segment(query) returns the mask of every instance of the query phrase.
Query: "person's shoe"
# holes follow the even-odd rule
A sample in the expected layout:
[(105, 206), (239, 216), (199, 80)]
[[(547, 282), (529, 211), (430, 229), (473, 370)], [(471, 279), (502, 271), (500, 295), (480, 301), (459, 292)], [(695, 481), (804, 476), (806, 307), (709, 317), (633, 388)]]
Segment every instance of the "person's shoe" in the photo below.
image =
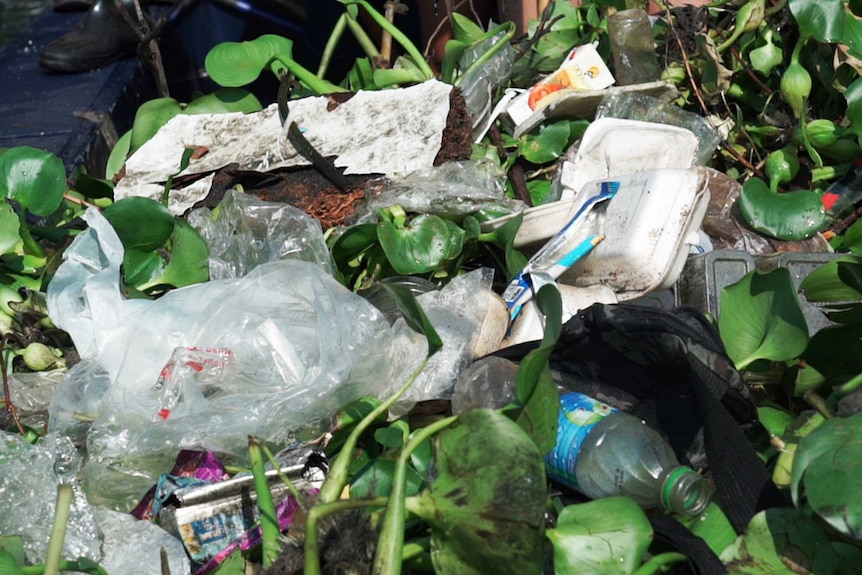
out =
[[(113, 0), (94, 0), (92, 5), (77, 26), (69, 32), (46, 45), (41, 54), (39, 65), (46, 72), (71, 73), (83, 72), (103, 67), (135, 53), (138, 43), (138, 36), (125, 20)], [(132, 0), (122, 0), (123, 6), (134, 16), (134, 4)]]

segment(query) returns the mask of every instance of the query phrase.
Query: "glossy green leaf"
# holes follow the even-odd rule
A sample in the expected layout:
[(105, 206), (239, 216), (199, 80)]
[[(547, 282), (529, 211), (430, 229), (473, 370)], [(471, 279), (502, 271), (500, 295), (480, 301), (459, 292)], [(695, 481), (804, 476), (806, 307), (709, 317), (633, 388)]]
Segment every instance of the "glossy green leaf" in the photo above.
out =
[(49, 216), (58, 208), (67, 189), (65, 168), (62, 161), (53, 153), (25, 146), (8, 149), (0, 158), (0, 196), (14, 200), (30, 213), (40, 216)]
[(862, 135), (862, 77), (857, 77), (847, 88), (844, 94), (845, 99), (847, 104), (846, 115), (851, 122), (848, 132), (858, 135)]
[(251, 113), (262, 110), (261, 104), (256, 96), (247, 90), (236, 88), (224, 88), (194, 99), (186, 106), (184, 113), (189, 115), (202, 114), (228, 113), (233, 112)]
[(407, 424), (404, 420), (397, 420), (388, 426), (376, 429), (374, 433), (374, 439), (383, 446), (390, 449), (398, 449), (403, 447), (409, 434), (409, 428)]
[(381, 245), (393, 267), (399, 274), (410, 275), (427, 273), (436, 269), (447, 260), (456, 257), (463, 248), (464, 231), (452, 222), (432, 214), (422, 214), (412, 219), (405, 228), (399, 228), (393, 222), (381, 221), (377, 226), (377, 234)]
[(798, 241), (811, 237), (826, 226), (829, 222), (820, 199), (816, 193), (804, 190), (781, 193), (773, 193), (762, 179), (752, 178), (745, 182), (738, 200), (740, 211), (746, 222), (754, 229), (768, 236), (783, 240)]
[(837, 256), (831, 261), (820, 266), (807, 275), (800, 284), (800, 291), (809, 302), (824, 303), (855, 301), (862, 300), (862, 289), (858, 289), (852, 282), (853, 278), (862, 275), (862, 259), (852, 255)]
[(177, 100), (167, 97), (163, 97), (144, 102), (137, 110), (133, 124), (129, 145), (129, 155), (133, 154), (151, 138), (172, 118), (182, 112), (182, 108)]
[(135, 288), (141, 291), (145, 286), (154, 282), (163, 274), (165, 267), (165, 262), (161, 255), (156, 251), (143, 250), (136, 248), (125, 249), (123, 256), (123, 278), (126, 284)]
[(768, 76), (774, 68), (782, 63), (783, 59), (783, 51), (773, 43), (774, 31), (773, 27), (766, 27), (765, 31), (762, 36), (765, 43), (761, 46), (754, 49), (749, 53), (749, 57), (751, 65), (754, 69), (766, 76)]
[(506, 280), (510, 281), (523, 269), (527, 262), (527, 257), (522, 253), (514, 248), (514, 240), (523, 222), (523, 213), (519, 213), (514, 217), (508, 220), (501, 226), (489, 233), (480, 236), (481, 241), (489, 241), (494, 243), (504, 249), (504, 260), (506, 276)]
[(844, 381), (862, 372), (862, 356), (859, 352), (862, 335), (862, 322), (852, 324), (835, 326), (822, 329), (812, 336), (808, 346), (802, 356), (806, 363), (814, 368), (831, 382), (835, 383)]
[(781, 507), (763, 511), (754, 516), (744, 533), (731, 545), (719, 555), (730, 575), (797, 575), (801, 573), (824, 575), (834, 575), (837, 561), (825, 533), (811, 518), (792, 508)]
[(822, 42), (837, 42), (842, 40), (844, 29), (845, 2), (841, 0), (788, 0), (789, 7), (798, 26), (801, 38), (813, 37)]
[(789, 271), (785, 268), (779, 268), (768, 273), (750, 272), (738, 282), (724, 289), (720, 297), (720, 314), (718, 322), (719, 331), (728, 353), (738, 369), (743, 369), (755, 360), (764, 359), (775, 361), (787, 361), (798, 357), (805, 349), (808, 342), (808, 327), (793, 286)]
[(713, 499), (699, 516), (690, 516), (674, 515), (674, 517), (705, 542), (714, 553), (719, 554), (731, 544), (737, 538), (737, 532), (719, 505)]
[(439, 434), (436, 439), (435, 459), (437, 474), (430, 486), (419, 495), (417, 504), (411, 508), (432, 526), (432, 557), (437, 575), (521, 573), (540, 573), (543, 560), (544, 539), (544, 514), (547, 491), (543, 459), (534, 443), (519, 426), (503, 415), (493, 410), (477, 409), (461, 415), (456, 423)]
[(19, 217), (14, 211), (11, 205), (4, 201), (0, 200), (0, 255), (10, 253), (14, 251), (21, 240), (19, 229)]
[(374, 88), (373, 79), (373, 66), (369, 58), (357, 58), (348, 75), (348, 88), (352, 91), (356, 91)]
[(472, 43), (484, 37), (485, 33), (483, 28), (466, 16), (457, 12), (452, 13), (453, 38), (461, 42)]
[(205, 241), (197, 231), (182, 218), (176, 218), (174, 227), (170, 239), (170, 251), (169, 260), (162, 276), (152, 283), (163, 284), (175, 287), (181, 287), (206, 282), (209, 278), (209, 249)]
[(88, 174), (83, 166), (79, 166), (76, 170), (74, 176), (74, 190), (87, 198), (91, 199), (108, 198), (113, 198), (114, 184), (108, 180), (94, 177)]
[(23, 575), (23, 572), (14, 555), (6, 550), (0, 549), (0, 575)]
[(132, 130), (127, 130), (117, 141), (115, 145), (112, 149), (107, 161), (105, 169), (105, 174), (107, 179), (112, 180), (119, 174), (124, 165), (129, 153), (131, 144)]
[(137, 248), (143, 251), (151, 251), (163, 246), (173, 233), (175, 218), (162, 204), (151, 199), (139, 196), (131, 196), (119, 200), (104, 210), (103, 214), (116, 231), (125, 249)]
[(23, 565), (26, 559), (25, 551), (22, 537), (19, 535), (5, 535), (0, 537), (0, 549), (11, 555), (18, 565)]
[(759, 421), (769, 433), (779, 437), (783, 436), (787, 427), (795, 420), (794, 414), (784, 409), (770, 406), (761, 406), (757, 408)]
[(816, 514), (843, 535), (862, 541), (862, 500), (858, 496), (862, 489), (862, 444), (859, 440), (862, 435), (862, 411), (847, 417), (830, 419), (821, 424), (801, 441), (793, 462), (791, 492), (794, 504), (800, 507), (803, 496)]
[(221, 86), (230, 87), (237, 87), (246, 85), (256, 80), (262, 71), (267, 68), (271, 60), (276, 56), (292, 57), (292, 41), (279, 35), (265, 34), (251, 41), (235, 42), (223, 42), (213, 47), (208, 53), (205, 59), (205, 68), (210, 77)]
[(537, 164), (543, 164), (553, 161), (561, 156), (566, 151), (571, 134), (570, 126), (568, 121), (559, 121), (541, 125), (538, 134), (524, 134), (519, 140), (519, 153), (528, 161)]
[(631, 575), (641, 564), (653, 537), (653, 529), (643, 510), (631, 499), (623, 497), (610, 497), (581, 504), (567, 506), (560, 512), (555, 529), (548, 530), (547, 535), (553, 547), (554, 561), (554, 571), (556, 575)]

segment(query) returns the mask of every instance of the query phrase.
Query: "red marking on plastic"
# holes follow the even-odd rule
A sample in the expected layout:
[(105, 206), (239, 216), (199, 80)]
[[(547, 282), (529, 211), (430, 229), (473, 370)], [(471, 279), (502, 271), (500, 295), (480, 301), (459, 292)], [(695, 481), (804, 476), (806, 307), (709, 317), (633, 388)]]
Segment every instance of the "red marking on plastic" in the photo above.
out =
[(158, 415), (161, 419), (165, 420), (166, 419), (170, 416), (171, 410), (167, 409), (160, 409), (158, 413)]
[(831, 209), (840, 198), (841, 196), (838, 194), (830, 192), (826, 192), (821, 196), (821, 201), (825, 209), (827, 210)]

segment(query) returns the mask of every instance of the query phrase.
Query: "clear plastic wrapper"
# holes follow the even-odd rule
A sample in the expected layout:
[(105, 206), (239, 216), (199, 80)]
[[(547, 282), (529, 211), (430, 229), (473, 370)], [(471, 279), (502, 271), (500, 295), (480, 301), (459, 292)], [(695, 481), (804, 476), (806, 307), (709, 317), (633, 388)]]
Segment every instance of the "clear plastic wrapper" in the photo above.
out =
[(102, 534), (104, 555), (100, 563), (109, 574), (163, 575), (160, 550), (165, 549), (170, 575), (186, 575), (190, 573), (190, 562), (180, 541), (155, 523), (139, 520), (131, 515), (106, 509), (96, 509), (95, 514), (99, 530)]
[(463, 216), (482, 210), (491, 210), (502, 215), (521, 211), (527, 207), (522, 201), (505, 197), (506, 174), (496, 164), (488, 160), (450, 161), (436, 167), (415, 171), (401, 178), (385, 180), (380, 190), (367, 190), (366, 201), (357, 211), (356, 220), (360, 223), (376, 221), (378, 210), (400, 204), (407, 212), (434, 214), (451, 217)]
[(100, 542), (93, 511), (80, 487), (75, 481), (81, 466), (81, 459), (70, 439), (60, 434), (49, 434), (34, 445), (29, 444), (19, 435), (0, 431), (0, 535), (21, 535), (27, 560), (31, 564), (44, 563), (56, 508), (57, 488), (60, 484), (72, 484), (73, 496), (62, 556), (69, 561), (84, 556), (97, 562), (100, 558)]
[(483, 65), (473, 70), (468, 69), (470, 65), (505, 37), (505, 30), (492, 37), (466, 49), (460, 58), (459, 66), (468, 72), (458, 78), (455, 83), (456, 87), (460, 88), (465, 99), (467, 109), (473, 121), (473, 129), (483, 124), (483, 120), (489, 115), (493, 106), (492, 97), (499, 86), (508, 80), (514, 66), (515, 50), (508, 42)]
[[(209, 450), (246, 460), (248, 434), (275, 443), (288, 444), (301, 432), (316, 433), (329, 425), (329, 416), (345, 403), (364, 395), (381, 396), (401, 375), (403, 367), (391, 361), (388, 352), (394, 336), (385, 317), (371, 303), (341, 286), (318, 265), (290, 259), (261, 264), (243, 278), (216, 280), (172, 291), (157, 300), (126, 300), (106, 285), (119, 286), (119, 259), (104, 258), (107, 246), (95, 267), (78, 268), (78, 242), (91, 251), (93, 236), (111, 243), (117, 239), (102, 215), (88, 210), (89, 229), (67, 251), (67, 260), (56, 273), (62, 278), (80, 278), (49, 287), (49, 313), (55, 324), (69, 332), (74, 342), (91, 342), (83, 361), (90, 371), (102, 374), (97, 387), (74, 368), (60, 384), (50, 409), (52, 430), (80, 429), (82, 413), (94, 421), (87, 431), (86, 444), (89, 459), (83, 473), (86, 489), (93, 503), (128, 511), (162, 473), (170, 469), (177, 452), (184, 448)], [(200, 382), (191, 376), (176, 399), (174, 413), (164, 419), (156, 416), (164, 399), (156, 382), (176, 350), (191, 347), (230, 350), (236, 364), (223, 374)], [(92, 309), (106, 309), (107, 325)], [(107, 298), (92, 302), (91, 293)]]
[(319, 222), (301, 210), (289, 204), (263, 201), (255, 196), (234, 190), (228, 190), (216, 211), (212, 211), (207, 208), (199, 208), (189, 213), (188, 222), (202, 235), (210, 249), (209, 271), (211, 279), (242, 277), (255, 267), (263, 263), (289, 258), (316, 263), (329, 273), (333, 272), (333, 266)]
[(698, 143), (696, 158), (696, 165), (706, 165), (714, 154), (721, 140), (719, 133), (703, 116), (684, 110), (672, 103), (665, 102), (651, 96), (634, 92), (610, 91), (600, 103), (597, 109), (595, 118), (614, 118), (634, 120), (665, 124), (688, 129), (697, 137)]
[[(8, 373), (8, 384), (12, 403), (16, 406), (18, 418), (23, 424), (36, 428), (44, 426), (47, 422), (47, 410), (57, 385), (66, 373), (65, 369), (25, 373)], [(6, 410), (0, 410), (0, 424), (5, 428), (14, 425)], [(0, 388), (0, 398), (3, 398), (3, 392)]]

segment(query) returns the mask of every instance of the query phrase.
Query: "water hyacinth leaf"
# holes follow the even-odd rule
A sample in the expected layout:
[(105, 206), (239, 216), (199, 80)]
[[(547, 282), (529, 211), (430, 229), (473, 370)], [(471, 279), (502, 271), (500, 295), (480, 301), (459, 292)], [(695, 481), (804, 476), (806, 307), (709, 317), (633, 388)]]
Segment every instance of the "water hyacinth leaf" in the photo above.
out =
[(770, 74), (773, 69), (783, 61), (783, 51), (773, 43), (773, 39), (775, 32), (774, 28), (767, 26), (762, 36), (765, 44), (752, 50), (749, 54), (750, 63), (754, 69), (766, 76)]
[(814, 368), (830, 381), (839, 382), (854, 376), (862, 372), (862, 356), (859, 352), (859, 343), (862, 339), (862, 323), (832, 326), (820, 330), (813, 335), (803, 355), (806, 364)]
[(406, 227), (400, 228), (391, 222), (382, 221), (377, 224), (377, 235), (382, 247), (393, 267), (399, 274), (410, 275), (427, 273), (435, 270), (445, 261), (457, 256), (462, 251), (465, 232), (454, 223), (432, 214), (422, 214), (412, 219)]
[(552, 161), (560, 157), (567, 147), (571, 134), (571, 129), (568, 121), (563, 120), (547, 124), (543, 124), (540, 128), (538, 134), (526, 134), (519, 138), (518, 149), (519, 153), (528, 161), (535, 164), (544, 164)]
[(8, 149), (0, 158), (0, 196), (14, 200), (30, 213), (40, 216), (48, 216), (58, 208), (67, 189), (65, 169), (62, 161), (54, 153), (25, 146)]
[(87, 198), (93, 199), (104, 198), (113, 198), (114, 185), (110, 180), (97, 178), (87, 174), (86, 170), (83, 166), (79, 166), (76, 170), (74, 176), (74, 190)]
[(239, 112), (250, 113), (259, 111), (263, 108), (256, 96), (247, 90), (236, 88), (224, 88), (199, 97), (189, 102), (184, 111), (185, 115)]
[(703, 539), (712, 551), (718, 554), (728, 547), (737, 538), (737, 533), (727, 516), (721, 508), (715, 501), (711, 501), (701, 515), (696, 517), (676, 515), (676, 519), (686, 526), (695, 535)]
[(147, 251), (135, 248), (124, 250), (123, 259), (123, 278), (126, 284), (140, 290), (160, 277), (164, 271), (165, 267), (165, 263), (160, 254), (155, 251)]
[(125, 249), (137, 248), (143, 251), (152, 251), (162, 246), (167, 242), (174, 230), (175, 218), (163, 204), (149, 198), (138, 196), (129, 196), (116, 202), (104, 210), (103, 214), (117, 233)]
[(106, 179), (113, 180), (121, 171), (129, 154), (131, 144), (132, 130), (128, 130), (119, 138), (110, 153), (106, 164), (105, 171)]
[(169, 120), (183, 111), (178, 101), (173, 98), (163, 97), (144, 102), (138, 109), (133, 122), (131, 139), (129, 145), (129, 154), (132, 154), (157, 133)]
[(809, 517), (793, 508), (781, 507), (763, 511), (754, 516), (743, 534), (719, 556), (731, 575), (791, 575), (801, 573), (815, 573), (819, 575), (829, 575), (835, 572), (837, 561), (824, 531)]
[(393, 449), (400, 449), (405, 443), (409, 434), (409, 428), (404, 420), (397, 420), (388, 426), (379, 428), (374, 431), (374, 440), (386, 448)]
[(221, 86), (228, 87), (238, 87), (254, 82), (275, 56), (292, 57), (292, 41), (281, 36), (270, 34), (265, 34), (251, 41), (235, 42), (222, 42), (213, 47), (208, 53), (205, 59), (205, 68), (210, 77)]
[(862, 299), (862, 290), (852, 283), (853, 278), (862, 276), (862, 259), (852, 255), (842, 255), (820, 266), (808, 274), (800, 284), (800, 290), (809, 302), (823, 303), (855, 301)]
[(784, 193), (773, 193), (764, 181), (757, 178), (751, 178), (744, 183), (738, 201), (740, 211), (746, 222), (757, 231), (774, 238), (790, 241), (799, 241), (811, 237), (828, 224), (828, 219), (820, 199), (816, 193), (805, 190), (801, 190)]
[(846, 417), (829, 419), (820, 425), (801, 441), (793, 462), (791, 486), (791, 495), (795, 505), (800, 506), (804, 497), (817, 515), (842, 534), (862, 542), (862, 501), (858, 496), (862, 488), (862, 444), (858, 440), (862, 432), (862, 412)]
[(14, 251), (21, 240), (19, 229), (19, 218), (10, 205), (6, 202), (0, 201), (0, 255), (10, 253)]
[(555, 529), (548, 530), (547, 535), (553, 547), (554, 559), (554, 570), (557, 575), (631, 575), (641, 564), (645, 553), (653, 538), (653, 529), (643, 510), (631, 499), (624, 497), (611, 497), (580, 504), (567, 506), (560, 512)]
[(784, 435), (786, 428), (795, 420), (795, 416), (790, 412), (784, 409), (770, 406), (761, 406), (757, 408), (759, 421), (770, 434), (780, 437)]
[(832, 43), (841, 41), (844, 33), (845, 9), (845, 2), (841, 0), (789, 0), (789, 7), (798, 26), (801, 38), (813, 37), (822, 42)]
[(182, 218), (176, 218), (174, 228), (170, 238), (170, 250), (169, 260), (162, 276), (153, 282), (153, 285), (162, 284), (177, 287), (181, 287), (206, 282), (209, 278), (209, 249), (205, 241), (197, 231)]
[(493, 410), (477, 409), (459, 416), (458, 421), (437, 436), (435, 446), (437, 476), (409, 508), (432, 526), (431, 547), (435, 572), (440, 575), (520, 573), (539, 573), (543, 562), (545, 501), (547, 494), (543, 459), (536, 446), (520, 427), (505, 416)]
[(775, 361), (786, 361), (798, 357), (805, 349), (808, 342), (808, 327), (793, 286), (789, 271), (785, 268), (779, 268), (765, 274), (754, 271), (747, 274), (738, 282), (722, 290), (720, 301), (719, 332), (729, 355), (738, 369), (743, 369), (755, 360), (764, 359)]
[(471, 43), (483, 38), (485, 31), (471, 19), (457, 12), (451, 14), (453, 30), (453, 38), (462, 42)]
[(22, 575), (24, 573), (14, 555), (6, 550), (0, 549), (0, 575)]

